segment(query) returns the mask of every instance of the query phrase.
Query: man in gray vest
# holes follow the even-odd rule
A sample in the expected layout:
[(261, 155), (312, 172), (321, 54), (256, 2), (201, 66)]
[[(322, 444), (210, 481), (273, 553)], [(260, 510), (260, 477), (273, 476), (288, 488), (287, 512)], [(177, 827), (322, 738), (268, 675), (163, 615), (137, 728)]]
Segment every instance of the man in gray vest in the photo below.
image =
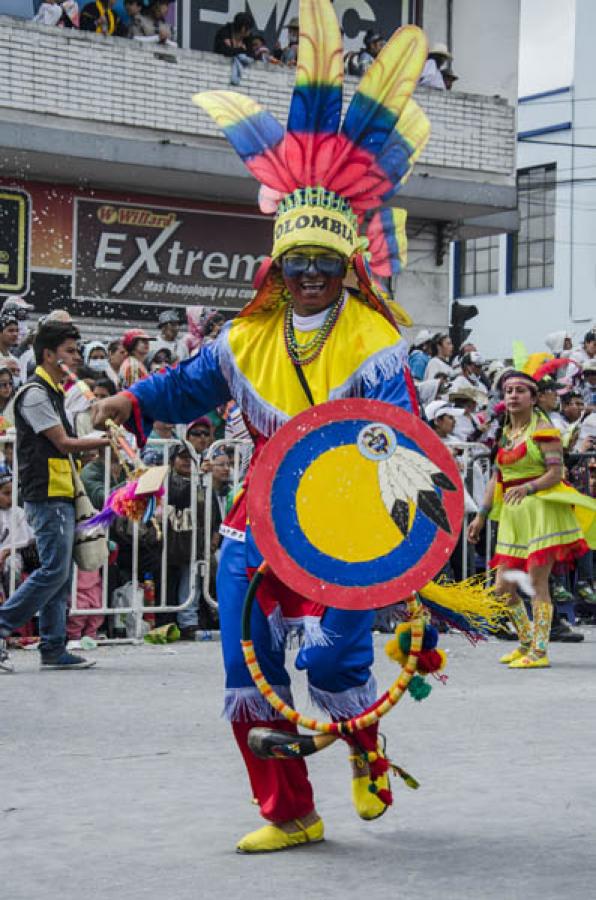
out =
[(14, 671), (6, 647), (6, 637), (39, 613), (41, 669), (64, 669), (87, 668), (95, 664), (66, 651), (66, 625), (67, 601), (70, 590), (75, 529), (74, 487), (69, 454), (106, 446), (106, 437), (77, 439), (65, 413), (62, 383), (64, 376), (60, 362), (72, 369), (79, 360), (79, 331), (70, 323), (50, 321), (40, 327), (34, 339), (34, 349), (37, 366), (31, 380), (18, 394), (15, 401), (19, 477), (27, 518), (35, 534), (40, 565), (0, 608), (0, 671)]

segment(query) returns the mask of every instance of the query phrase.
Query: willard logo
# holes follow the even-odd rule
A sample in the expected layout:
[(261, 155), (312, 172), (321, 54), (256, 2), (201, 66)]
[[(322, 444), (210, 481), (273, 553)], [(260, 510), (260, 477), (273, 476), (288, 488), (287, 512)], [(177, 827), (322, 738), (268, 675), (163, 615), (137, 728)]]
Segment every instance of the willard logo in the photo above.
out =
[(97, 211), (97, 217), (102, 224), (109, 225), (117, 224), (143, 227), (158, 228), (163, 229), (168, 227), (173, 223), (177, 221), (176, 214), (172, 212), (164, 214), (156, 214), (150, 210), (130, 207), (116, 207), (109, 205), (103, 205)]

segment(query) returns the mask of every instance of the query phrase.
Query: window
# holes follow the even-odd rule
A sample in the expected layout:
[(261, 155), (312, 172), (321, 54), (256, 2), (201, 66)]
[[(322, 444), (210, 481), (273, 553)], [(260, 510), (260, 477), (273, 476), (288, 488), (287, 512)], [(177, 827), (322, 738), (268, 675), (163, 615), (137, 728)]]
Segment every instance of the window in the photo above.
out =
[(512, 236), (511, 283), (511, 291), (554, 287), (554, 245), (556, 178), (556, 164), (551, 164), (520, 170), (517, 178), (519, 214), (520, 218), (519, 231)]
[(456, 292), (457, 297), (468, 297), (489, 294), (496, 294), (498, 290), (499, 266), (499, 235), (493, 235), (460, 242), (458, 251), (459, 261), (457, 271), (457, 283), (459, 288)]

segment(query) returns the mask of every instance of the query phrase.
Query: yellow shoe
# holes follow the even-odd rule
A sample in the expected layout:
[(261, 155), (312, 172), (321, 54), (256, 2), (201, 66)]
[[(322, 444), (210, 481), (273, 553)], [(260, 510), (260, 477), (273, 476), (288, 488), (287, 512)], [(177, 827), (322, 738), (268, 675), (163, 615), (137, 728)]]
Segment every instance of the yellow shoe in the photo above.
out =
[(240, 853), (264, 853), (281, 851), (305, 844), (324, 841), (324, 825), (321, 819), (309, 826), (304, 826), (300, 820), (296, 819), (295, 822), (299, 830), (293, 833), (288, 833), (275, 825), (269, 824), (244, 836), (237, 845), (236, 850)]
[(499, 660), (500, 663), (505, 664), (509, 664), (527, 655), (529, 651), (529, 647), (525, 647), (519, 646), (514, 650), (502, 656)]
[(550, 662), (547, 655), (536, 657), (529, 654), (515, 660), (509, 664), (509, 668), (519, 669), (540, 668), (546, 668), (550, 667)]
[[(376, 794), (369, 790), (372, 783), (369, 773), (361, 776), (352, 776), (352, 798), (353, 804), (359, 817), (365, 820), (375, 820), (384, 814), (388, 808), (386, 804), (381, 801)], [(376, 780), (376, 784), (379, 789), (390, 790), (388, 773), (386, 773)], [(358, 768), (363, 768), (366, 764), (359, 755), (351, 755), (350, 760), (355, 762)]]

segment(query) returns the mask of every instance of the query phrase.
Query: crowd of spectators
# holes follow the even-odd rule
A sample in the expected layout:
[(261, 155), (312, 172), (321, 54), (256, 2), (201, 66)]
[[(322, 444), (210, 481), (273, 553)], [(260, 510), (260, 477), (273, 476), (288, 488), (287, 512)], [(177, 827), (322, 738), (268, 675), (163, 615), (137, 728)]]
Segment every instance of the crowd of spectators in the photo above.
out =
[[(146, 465), (168, 465), (166, 516), (139, 526), (138, 571), (146, 605), (154, 597), (157, 605), (175, 606), (185, 604), (190, 596), (192, 559), (203, 560), (209, 547), (210, 584), (205, 598), (199, 567), (195, 562), (196, 579), (191, 603), (179, 611), (148, 614), (146, 628), (176, 621), (182, 639), (194, 640), (198, 632), (218, 628), (217, 612), (210, 600), (215, 598), (215, 577), (220, 539), (219, 530), (248, 461), (244, 446), (234, 454), (234, 441), (249, 439), (241, 417), (233, 403), (182, 427), (156, 420), (141, 457)], [(28, 321), (32, 306), (20, 298), (6, 300), (0, 312), (0, 604), (9, 595), (12, 565), (17, 586), (37, 565), (33, 535), (26, 522), (17, 486), (17, 506), (13, 509), (14, 399), (17, 389), (35, 373), (35, 362), (29, 352), (34, 332)], [(159, 315), (155, 336), (141, 329), (129, 329), (111, 341), (90, 340), (81, 345), (76, 377), (100, 400), (152, 373), (176, 365), (216, 337), (225, 320), (220, 311), (197, 306), (188, 312), (194, 327), (183, 335), (177, 310), (166, 310)], [(110, 553), (107, 582), (108, 605), (130, 605), (133, 568), (133, 525), (120, 519), (110, 530)], [(105, 452), (96, 450), (82, 454), (81, 478), (93, 507), (101, 511), (107, 494), (126, 480), (121, 458), (111, 453), (107, 478)], [(87, 645), (81, 640), (125, 636), (133, 623), (117, 615), (72, 614), (68, 622), (69, 649)], [(92, 433), (88, 399), (74, 380), (65, 384), (67, 414), (79, 438)], [(73, 609), (101, 609), (104, 597), (102, 572), (78, 572)], [(18, 640), (34, 640), (35, 621), (19, 630)], [(54, 310), (44, 320), (70, 321), (70, 315), (64, 310)], [(211, 517), (204, 515), (207, 497), (211, 497)], [(164, 541), (167, 549), (167, 564), (162, 568)], [(215, 440), (227, 441), (209, 453)], [(205, 536), (205, 523), (210, 520), (210, 532)], [(192, 529), (194, 514), (198, 528)]]
[[(70, 0), (45, 0), (32, 19), (39, 24), (84, 30), (108, 36), (124, 37), (146, 42), (176, 46), (174, 30), (168, 20), (168, 6), (175, 0), (97, 0), (87, 3)], [(264, 34), (256, 28), (256, 23), (250, 12), (239, 12), (215, 33), (212, 52), (230, 59), (231, 67), (230, 84), (240, 84), (243, 70), (257, 62), (294, 68), (297, 63), (300, 30), (298, 17), (291, 18), (270, 47)], [(428, 57), (419, 81), (420, 86), (449, 91), (458, 77), (452, 70), (452, 55), (444, 43), (435, 43), (430, 47)], [(347, 74), (359, 78), (363, 76), (386, 43), (385, 37), (375, 29), (369, 29), (365, 34), (360, 50), (348, 50), (344, 56), (344, 69)]]
[(43, 25), (78, 29), (108, 36), (124, 37), (142, 41), (176, 46), (172, 26), (167, 22), (168, 7), (175, 0), (124, 0), (121, 15), (117, 10), (117, 0), (97, 0), (87, 3), (80, 3), (75, 0), (48, 0), (42, 3), (32, 20)]
[[(438, 332), (422, 329), (412, 341), (409, 362), (426, 419), (459, 462), (466, 490), (466, 513), (473, 514), (481, 503), (504, 423), (504, 408), (500, 389), (502, 377), (510, 366), (501, 360), (486, 360), (473, 343), (464, 343), (456, 353), (448, 331)], [(534, 354), (535, 366), (547, 360), (552, 371), (538, 380), (538, 406), (541, 414), (561, 431), (565, 453), (566, 477), (582, 492), (596, 496), (596, 330), (590, 329), (578, 346), (574, 346), (571, 334), (563, 331), (547, 335), (544, 345), (549, 352)], [(574, 572), (553, 577), (552, 594), (558, 606), (554, 629), (561, 639), (576, 639), (578, 635), (569, 631), (562, 615), (573, 622), (577, 617), (593, 623), (596, 613), (596, 598), (593, 552), (579, 560)], [(470, 545), (465, 556), (469, 561), (467, 572), (462, 569), (463, 553), (461, 539), (447, 571), (458, 579), (473, 574), (486, 565), (486, 556)], [(517, 367), (525, 362), (516, 359)], [(531, 366), (532, 358), (524, 361)], [(482, 540), (478, 547), (486, 547)]]
[[(250, 454), (250, 439), (238, 407), (233, 402), (183, 427), (157, 420), (142, 456), (147, 465), (169, 464), (165, 536), (161, 524), (141, 525), (138, 571), (145, 590), (171, 607), (185, 602), (189, 597), (192, 550), (191, 484), (197, 484), (196, 559), (203, 559), (208, 543), (211, 574), (216, 571), (220, 525), (231, 503), (233, 485), (243, 476)], [(479, 507), (504, 422), (499, 383), (507, 367), (504, 360), (487, 361), (473, 343), (465, 343), (455, 352), (449, 333), (421, 329), (411, 343), (409, 361), (424, 417), (457, 459), (465, 484), (466, 514), (473, 515)], [(187, 329), (183, 330), (179, 309), (161, 311), (153, 329), (129, 328), (109, 341), (92, 339), (81, 345), (77, 376), (99, 400), (153, 373), (179, 364), (216, 338), (226, 319), (219, 310), (199, 306), (186, 309)], [(539, 381), (539, 410), (562, 432), (568, 477), (581, 491), (596, 493), (596, 332), (591, 329), (577, 347), (565, 331), (546, 336), (544, 357), (558, 360), (556, 371)], [(13, 537), (17, 555), (15, 578), (23, 579), (35, 564), (35, 552), (22, 510), (17, 508), (13, 536), (10, 531), (12, 496), (13, 447), (6, 437), (14, 434), (12, 406), (15, 392), (36, 370), (32, 352), (31, 305), (19, 298), (6, 300), (0, 310), (0, 451), (0, 597), (6, 596), (10, 579), (10, 548)], [(576, 612), (590, 622), (596, 613), (593, 559), (591, 554), (579, 561), (574, 574), (554, 578), (552, 589), (560, 611), (573, 621)], [(133, 532), (131, 524), (121, 520), (111, 531), (108, 601), (131, 589)], [(83, 460), (82, 478), (93, 507), (101, 510), (106, 495), (125, 478), (120, 459), (112, 455), (108, 479), (103, 451), (90, 451)], [(198, 630), (217, 625), (215, 610), (203, 595), (199, 576), (190, 606), (177, 613), (157, 613), (157, 623), (176, 619), (183, 638), (193, 639)], [(75, 641), (103, 632), (121, 637), (125, 623), (117, 617), (71, 616), (68, 636)], [(80, 438), (92, 432), (88, 401), (74, 383), (66, 385), (66, 410)], [(462, 537), (446, 573), (458, 580), (484, 568), (487, 559), (478, 548), (462, 547)], [(81, 573), (77, 586), (76, 608), (92, 609), (102, 607), (102, 573)], [(205, 541), (206, 477), (212, 479), (211, 532)], [(69, 312), (57, 309), (45, 318), (69, 322)], [(212, 461), (205, 458), (214, 440), (225, 440)], [(234, 460), (232, 441), (246, 441)], [(569, 630), (559, 615), (555, 623), (562, 633)], [(164, 539), (167, 547), (167, 565), (162, 569)], [(198, 477), (191, 479), (193, 465)], [(208, 594), (215, 595), (213, 582)]]

